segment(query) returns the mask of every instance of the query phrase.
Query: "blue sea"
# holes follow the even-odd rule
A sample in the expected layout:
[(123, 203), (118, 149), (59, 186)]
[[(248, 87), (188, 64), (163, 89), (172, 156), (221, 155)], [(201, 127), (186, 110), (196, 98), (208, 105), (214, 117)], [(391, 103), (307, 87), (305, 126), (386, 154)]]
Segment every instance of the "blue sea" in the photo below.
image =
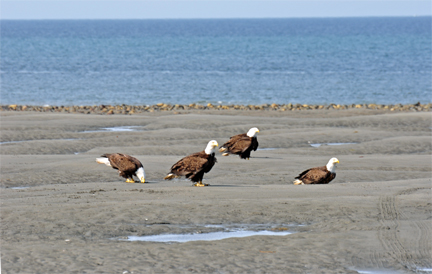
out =
[(1, 57), (0, 61), (1, 89), (0, 104), (57, 105), (89, 105), (112, 104), (148, 105), (157, 103), (184, 104), (194, 103), (237, 104), (261, 104), (265, 103), (338, 104), (371, 103), (385, 104), (432, 103), (432, 52), (431, 17), (371, 17), (365, 18), (248, 19), (117, 20), (1, 20)]

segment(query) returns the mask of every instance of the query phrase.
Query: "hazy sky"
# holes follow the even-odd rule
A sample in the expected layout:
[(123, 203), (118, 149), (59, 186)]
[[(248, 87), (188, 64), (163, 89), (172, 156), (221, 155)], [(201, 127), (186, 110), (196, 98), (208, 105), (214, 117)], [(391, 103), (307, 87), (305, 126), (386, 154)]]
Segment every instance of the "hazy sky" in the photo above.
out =
[(191, 0), (187, 1), (179, 0), (116, 0), (110, 1), (102, 0), (0, 0), (0, 19), (140, 19), (163, 18), (270, 18), (309, 17), (342, 17), (365, 16), (423, 16), (432, 14), (432, 7), (431, 0), (338, 0), (334, 1), (320, 0), (305, 0), (301, 1), (289, 0), (242, 0), (238, 1), (224, 0)]

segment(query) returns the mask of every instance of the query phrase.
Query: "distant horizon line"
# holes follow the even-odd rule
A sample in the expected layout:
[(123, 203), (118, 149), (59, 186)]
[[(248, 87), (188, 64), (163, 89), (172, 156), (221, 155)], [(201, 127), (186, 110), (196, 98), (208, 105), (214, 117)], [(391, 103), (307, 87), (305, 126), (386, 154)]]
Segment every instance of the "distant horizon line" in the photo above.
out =
[(310, 16), (300, 17), (229, 17), (225, 18), (221, 17), (207, 18), (31, 18), (23, 19), (17, 18), (13, 19), (13, 18), (6, 19), (0, 18), (0, 21), (84, 21), (123, 20), (258, 20), (281, 19), (331, 19), (370, 18), (411, 18), (432, 17), (432, 15), (396, 15), (368, 16), (342, 16), (314, 17)]

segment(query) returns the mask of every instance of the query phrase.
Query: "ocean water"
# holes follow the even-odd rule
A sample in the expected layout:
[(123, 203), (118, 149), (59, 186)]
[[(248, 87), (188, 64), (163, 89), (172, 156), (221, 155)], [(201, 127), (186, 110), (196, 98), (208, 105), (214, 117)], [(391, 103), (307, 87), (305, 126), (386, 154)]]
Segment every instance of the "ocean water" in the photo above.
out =
[(328, 104), (378, 103), (384, 104), (432, 102), (432, 52), (431, 17), (414, 17), (382, 18), (248, 19), (140, 20), (1, 20), (1, 49), (0, 54), (1, 104), (60, 105), (84, 105), (117, 104), (147, 105), (156, 103), (187, 104), (191, 103), (250, 104), (277, 103)]

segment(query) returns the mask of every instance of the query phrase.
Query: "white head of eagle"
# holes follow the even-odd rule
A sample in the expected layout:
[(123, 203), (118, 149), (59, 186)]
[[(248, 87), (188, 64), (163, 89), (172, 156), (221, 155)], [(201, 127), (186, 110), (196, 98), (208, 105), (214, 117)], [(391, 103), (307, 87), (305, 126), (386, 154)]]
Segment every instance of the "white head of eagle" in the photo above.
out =
[(252, 128), (248, 130), (250, 131), (247, 132), (247, 136), (250, 137), (255, 137), (258, 132), (259, 134), (259, 129), (255, 127)]
[(219, 147), (218, 146), (218, 144), (216, 140), (211, 140), (207, 145), (205, 149), (205, 153), (208, 155), (211, 155), (209, 154), (215, 153), (215, 148)]
[(331, 172), (331, 173), (335, 173), (336, 165), (340, 161), (336, 158), (331, 158), (327, 164), (326, 166), (327, 170)]

